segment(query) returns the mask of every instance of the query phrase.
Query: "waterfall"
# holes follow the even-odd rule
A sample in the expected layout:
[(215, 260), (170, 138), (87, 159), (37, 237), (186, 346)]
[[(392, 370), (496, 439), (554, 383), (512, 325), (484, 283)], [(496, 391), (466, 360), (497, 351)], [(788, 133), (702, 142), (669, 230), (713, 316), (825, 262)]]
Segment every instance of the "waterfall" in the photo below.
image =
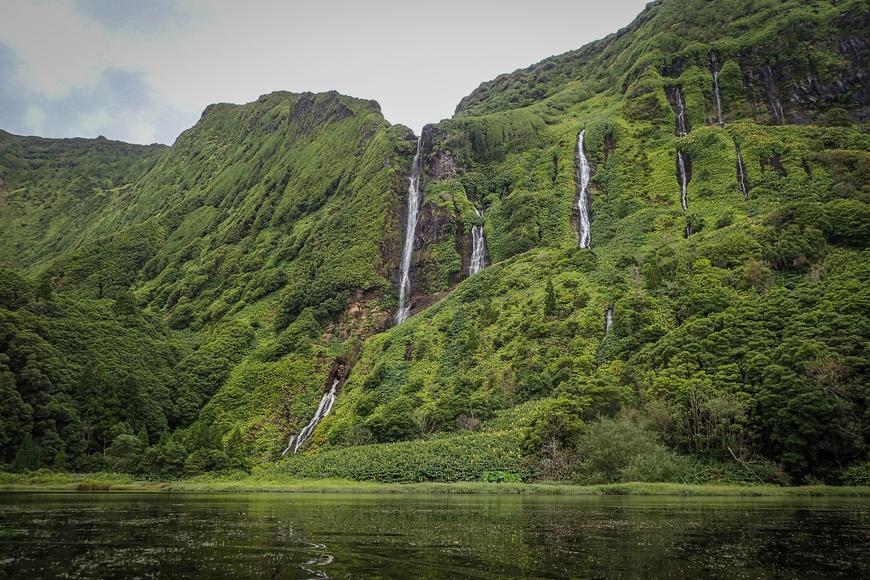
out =
[(613, 311), (612, 307), (607, 307), (605, 314), (605, 334), (609, 333), (612, 327)]
[(401, 262), (401, 273), (399, 293), (399, 307), (395, 319), (396, 324), (401, 324), (408, 318), (411, 307), (410, 302), (411, 292), (410, 269), (414, 246), (421, 196), (422, 167), (421, 150), (422, 137), (417, 140), (416, 152), (413, 159), (409, 179), (406, 229)]
[[(474, 275), (484, 268), (485, 264), (486, 249), (483, 224), (473, 226), (471, 231), (472, 235), (472, 252), (469, 267), (469, 276)], [(474, 210), (479, 218), (483, 216), (480, 211), (476, 209)]]
[(775, 113), (779, 124), (785, 124), (785, 120), (783, 108), (781, 102), (778, 97), (773, 97), (773, 101)]
[(334, 379), (331, 389), (323, 395), (315, 413), (310, 421), (300, 432), (297, 436), (291, 438), (289, 444), (282, 454), (282, 456), (292, 449), (293, 453), (296, 453), (304, 442), (309, 438), (318, 424), (325, 416), (329, 415), (334, 405), (336, 398), (336, 390), (339, 383), (339, 379)]
[(685, 102), (681, 90), (677, 87), (676, 93), (678, 109), (677, 120), (677, 126), (679, 136), (684, 136), (688, 133), (685, 115)]
[(687, 189), (688, 179), (685, 161), (682, 152), (678, 150), (677, 153), (678, 175), (680, 187), (681, 202), (681, 206), (684, 212), (688, 209), (687, 202)]
[(768, 111), (773, 117), (776, 124), (785, 124), (785, 120), (784, 111), (780, 100), (774, 93), (774, 76), (770, 66), (766, 65), (764, 68), (764, 75), (765, 87), (768, 98)]
[(675, 114), (676, 126), (676, 136), (684, 136), (688, 134), (689, 130), (684, 99), (680, 87), (666, 87), (665, 91), (668, 100)]
[(585, 129), (579, 133), (577, 141), (576, 166), (576, 179), (579, 191), (577, 205), (579, 212), (579, 247), (584, 248), (589, 248), (591, 243), (591, 224), (589, 208), (590, 204), (588, 189), (588, 185), (590, 180), (590, 167), (584, 151), (584, 147)]
[(717, 114), (717, 123), (722, 126), (722, 109), (721, 102), (718, 79), (719, 71), (719, 67), (715, 53), (711, 53), (711, 68), (713, 81), (713, 85)]
[(739, 144), (735, 143), (737, 162), (737, 170), (739, 186), (744, 200), (748, 199), (748, 182), (746, 176), (744, 163), (740, 151)]

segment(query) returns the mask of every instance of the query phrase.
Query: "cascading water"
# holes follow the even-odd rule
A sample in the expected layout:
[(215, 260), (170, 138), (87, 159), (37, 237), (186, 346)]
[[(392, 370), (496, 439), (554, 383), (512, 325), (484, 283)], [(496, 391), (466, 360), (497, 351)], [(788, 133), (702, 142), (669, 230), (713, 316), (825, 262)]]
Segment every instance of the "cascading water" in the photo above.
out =
[(590, 179), (590, 167), (584, 151), (585, 128), (579, 133), (577, 142), (576, 165), (576, 179), (579, 191), (577, 205), (579, 212), (579, 248), (589, 248), (591, 243), (591, 222), (589, 209), (590, 203), (588, 190), (588, 186)]
[(678, 175), (680, 187), (681, 202), (681, 206), (684, 212), (688, 209), (687, 202), (687, 189), (688, 179), (685, 161), (682, 152), (678, 150), (677, 155)]
[(719, 67), (715, 53), (711, 53), (711, 67), (713, 82), (713, 87), (717, 113), (717, 123), (722, 126), (722, 107), (718, 81), (719, 71)]
[(401, 263), (399, 298), (399, 307), (395, 319), (396, 324), (402, 324), (408, 317), (411, 309), (410, 298), (411, 292), (410, 269), (413, 252), (421, 198), (422, 165), (421, 152), (422, 137), (417, 140), (416, 152), (413, 159), (409, 180), (406, 228)]
[[(469, 276), (476, 274), (485, 267), (486, 249), (483, 225), (473, 225), (471, 232), (472, 234), (472, 252), (469, 265)], [(481, 211), (475, 209), (477, 216), (482, 217)]]
[(773, 97), (773, 107), (776, 120), (778, 124), (785, 124), (784, 111), (781, 102), (778, 97)]
[[(687, 187), (689, 178), (685, 160), (682, 152), (678, 150), (677, 155), (678, 179), (679, 179), (681, 200), (681, 206), (684, 212), (688, 210), (687, 195)], [(691, 225), (686, 224), (685, 233), (685, 237), (688, 238), (692, 233)]]
[(336, 390), (339, 383), (339, 379), (334, 379), (333, 383), (329, 391), (324, 394), (320, 402), (314, 415), (308, 424), (301, 430), (299, 434), (291, 439), (287, 447), (282, 454), (282, 456), (289, 452), (292, 448), (293, 453), (296, 453), (304, 442), (310, 437), (316, 427), (323, 418), (329, 415), (334, 405), (336, 398)]
[(763, 75), (767, 94), (769, 102), (768, 106), (769, 112), (772, 116), (776, 124), (785, 124), (785, 119), (784, 112), (781, 101), (774, 93), (774, 75), (770, 66), (766, 65), (764, 68), (764, 73)]
[(665, 89), (667, 98), (675, 114), (676, 128), (676, 136), (683, 136), (687, 135), (689, 131), (689, 127), (686, 115), (686, 109), (684, 99), (680, 87), (668, 87)]
[(739, 144), (735, 142), (737, 171), (738, 180), (741, 192), (744, 200), (748, 199), (748, 183), (745, 171), (745, 167), (740, 150)]
[(678, 117), (677, 115), (678, 131), (679, 135), (684, 136), (688, 133), (685, 111), (685, 104), (681, 90), (678, 88), (676, 91), (678, 107)]
[(612, 307), (608, 307), (605, 313), (605, 334), (609, 333), (612, 327), (613, 315), (613, 311)]

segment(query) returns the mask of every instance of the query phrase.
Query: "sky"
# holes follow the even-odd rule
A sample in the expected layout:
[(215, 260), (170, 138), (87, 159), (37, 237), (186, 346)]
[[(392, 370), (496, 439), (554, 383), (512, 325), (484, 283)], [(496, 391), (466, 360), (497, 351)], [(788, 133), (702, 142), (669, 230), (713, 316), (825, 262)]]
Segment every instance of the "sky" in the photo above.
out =
[(336, 91), (357, 97), (378, 100), (388, 122), (405, 124), (418, 132), (424, 124), (450, 117), (460, 99), (486, 80), (581, 46), (626, 26), (643, 8), (647, 0), (441, 0), (435, 1), (361, 0), (0, 0), (0, 129), (19, 134), (53, 137), (105, 137), (136, 143), (172, 143), (181, 131), (195, 124), (205, 106), (215, 102), (246, 103), (269, 91)]

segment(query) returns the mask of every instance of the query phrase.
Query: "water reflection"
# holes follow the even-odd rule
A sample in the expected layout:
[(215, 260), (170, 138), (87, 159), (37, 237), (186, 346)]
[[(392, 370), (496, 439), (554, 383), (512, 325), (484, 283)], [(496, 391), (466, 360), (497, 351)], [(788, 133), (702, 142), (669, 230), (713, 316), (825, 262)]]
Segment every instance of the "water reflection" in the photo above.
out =
[(0, 578), (113, 578), (125, 576), (317, 578), (334, 577), (458, 577), (499, 578), (508, 576), (665, 578), (686, 577), (749, 578), (764, 576), (870, 576), (866, 547), (870, 541), (870, 501), (858, 499), (703, 498), (455, 496), (411, 496), (271, 494), (0, 494)]

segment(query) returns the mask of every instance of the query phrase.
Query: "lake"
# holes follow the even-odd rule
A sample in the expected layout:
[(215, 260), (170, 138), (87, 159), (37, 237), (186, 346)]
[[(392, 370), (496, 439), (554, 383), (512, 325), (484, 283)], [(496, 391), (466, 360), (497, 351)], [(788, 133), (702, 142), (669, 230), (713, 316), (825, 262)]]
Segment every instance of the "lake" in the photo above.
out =
[(286, 578), (400, 577), (404, 578), (603, 577), (646, 578), (870, 577), (870, 500), (842, 498), (739, 498), (500, 496), (251, 493), (243, 494), (112, 493), (0, 493), (0, 578), (239, 577)]

